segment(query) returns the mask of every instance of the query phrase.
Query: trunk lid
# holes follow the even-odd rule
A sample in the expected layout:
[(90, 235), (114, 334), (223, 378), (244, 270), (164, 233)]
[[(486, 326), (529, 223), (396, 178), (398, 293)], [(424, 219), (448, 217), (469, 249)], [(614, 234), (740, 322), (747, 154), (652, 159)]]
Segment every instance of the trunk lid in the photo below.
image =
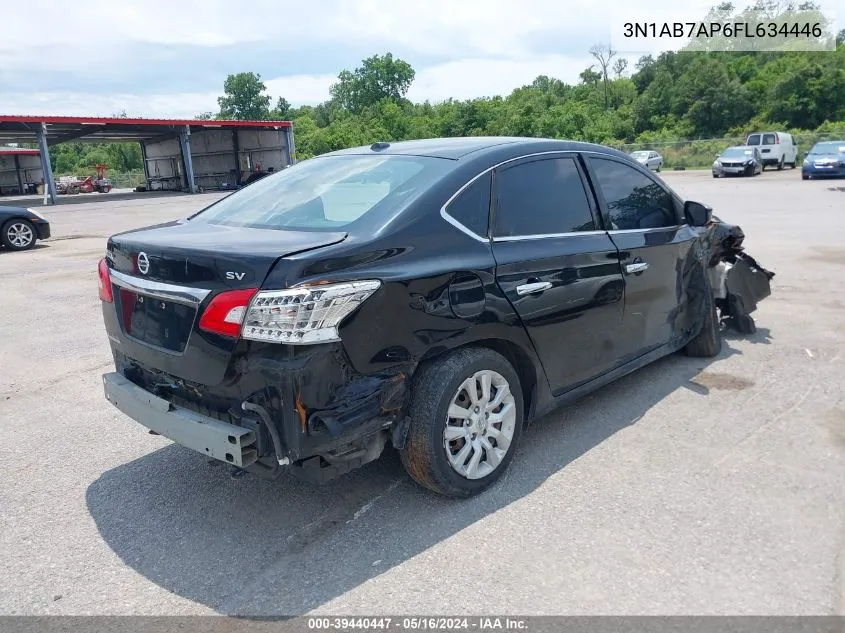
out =
[(122, 273), (152, 281), (210, 289), (257, 287), (261, 283), (278, 258), (340, 242), (348, 235), (344, 232), (295, 231), (224, 226), (195, 221), (176, 221), (164, 224), (114, 235), (108, 241), (107, 250), (112, 268)]
[(347, 234), (343, 232), (294, 231), (223, 226), (193, 221), (177, 221), (111, 236), (107, 246), (107, 258), (110, 262), (114, 299), (114, 304), (104, 304), (104, 315), (110, 340), (122, 354), (146, 367), (162, 371), (174, 376), (209, 386), (218, 384), (223, 380), (236, 344), (234, 339), (202, 331), (197, 327), (203, 310), (216, 295), (225, 290), (259, 287), (278, 260), (283, 257), (337, 243), (345, 239)]

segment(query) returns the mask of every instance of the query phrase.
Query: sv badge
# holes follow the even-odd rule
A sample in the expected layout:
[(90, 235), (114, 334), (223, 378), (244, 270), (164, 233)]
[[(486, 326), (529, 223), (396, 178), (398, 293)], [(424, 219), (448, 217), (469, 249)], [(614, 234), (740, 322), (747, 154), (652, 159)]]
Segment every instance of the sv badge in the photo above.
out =
[(246, 275), (246, 272), (225, 272), (225, 276), (227, 280), (243, 280)]

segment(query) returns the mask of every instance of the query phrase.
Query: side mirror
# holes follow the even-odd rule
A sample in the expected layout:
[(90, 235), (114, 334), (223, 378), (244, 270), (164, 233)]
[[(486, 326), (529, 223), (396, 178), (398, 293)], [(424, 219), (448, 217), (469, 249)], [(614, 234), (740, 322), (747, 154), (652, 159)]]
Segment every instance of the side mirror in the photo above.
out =
[(809, 151), (806, 151), (802, 152), (804, 157), (807, 157), (809, 155)]
[(698, 227), (707, 225), (710, 221), (712, 216), (712, 208), (709, 207), (698, 202), (690, 201), (686, 201), (684, 207), (684, 212), (687, 222), (692, 226)]

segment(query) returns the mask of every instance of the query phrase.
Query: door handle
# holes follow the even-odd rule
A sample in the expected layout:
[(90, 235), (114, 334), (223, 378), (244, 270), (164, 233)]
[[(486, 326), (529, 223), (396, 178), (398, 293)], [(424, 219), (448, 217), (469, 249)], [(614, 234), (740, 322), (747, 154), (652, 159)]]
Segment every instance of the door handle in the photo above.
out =
[(554, 285), (550, 282), (534, 282), (520, 285), (516, 287), (517, 294), (521, 296), (541, 292), (551, 288)]
[(627, 264), (626, 267), (626, 273), (631, 274), (640, 273), (649, 268), (649, 264), (645, 262), (635, 262), (637, 263)]

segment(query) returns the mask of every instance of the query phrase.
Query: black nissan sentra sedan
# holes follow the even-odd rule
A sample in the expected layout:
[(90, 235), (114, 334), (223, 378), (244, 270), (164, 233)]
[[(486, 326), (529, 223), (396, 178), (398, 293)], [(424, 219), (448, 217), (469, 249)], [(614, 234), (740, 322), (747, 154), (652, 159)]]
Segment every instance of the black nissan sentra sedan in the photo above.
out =
[(715, 356), (721, 348), (719, 324), (708, 275), (708, 207), (683, 201), (658, 178), (622, 152), (591, 144), (523, 138), (452, 138), (380, 144), (322, 155), (262, 179), (185, 219), (113, 235), (99, 267), (100, 297), (116, 370), (103, 376), (106, 399), (143, 426), (203, 454), (259, 475), (274, 476), (287, 468), (312, 481), (324, 481), (377, 458), (388, 444), (399, 450), (406, 469), (417, 482), (441, 494), (464, 497), (483, 490), (500, 476), (513, 457), (524, 423), (663, 356), (683, 349), (692, 356)]

